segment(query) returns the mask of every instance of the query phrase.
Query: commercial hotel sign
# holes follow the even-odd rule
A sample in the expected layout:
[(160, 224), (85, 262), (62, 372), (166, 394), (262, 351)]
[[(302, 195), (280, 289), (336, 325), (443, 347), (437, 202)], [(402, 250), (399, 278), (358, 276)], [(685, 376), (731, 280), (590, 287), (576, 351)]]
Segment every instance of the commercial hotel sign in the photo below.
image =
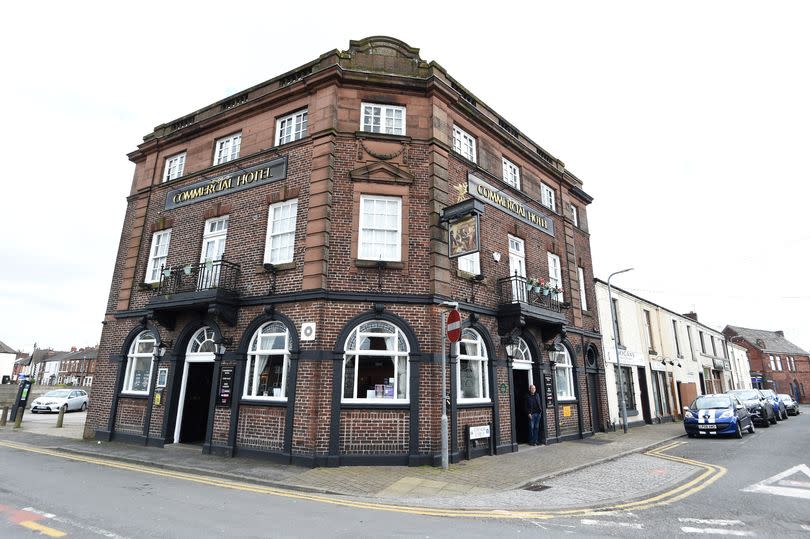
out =
[(287, 157), (281, 157), (242, 169), (210, 179), (206, 179), (175, 189), (170, 190), (167, 194), (165, 209), (169, 210), (242, 190), (285, 179), (287, 174)]
[(496, 207), (518, 219), (554, 237), (554, 223), (549, 217), (532, 209), (525, 204), (508, 195), (504, 191), (493, 186), (472, 174), (468, 174), (468, 193), (475, 198)]

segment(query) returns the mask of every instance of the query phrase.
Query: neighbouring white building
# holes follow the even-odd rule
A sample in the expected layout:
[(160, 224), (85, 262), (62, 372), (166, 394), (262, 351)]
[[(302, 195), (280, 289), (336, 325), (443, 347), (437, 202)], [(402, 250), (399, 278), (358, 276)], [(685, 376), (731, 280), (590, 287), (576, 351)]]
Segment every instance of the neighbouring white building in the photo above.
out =
[(745, 348), (732, 342), (728, 342), (729, 354), (734, 380), (734, 389), (749, 389), (753, 387), (751, 382), (750, 367), (748, 356)]
[(11, 347), (0, 341), (0, 383), (7, 383), (11, 381), (15, 362), (17, 355), (16, 351), (11, 348)]

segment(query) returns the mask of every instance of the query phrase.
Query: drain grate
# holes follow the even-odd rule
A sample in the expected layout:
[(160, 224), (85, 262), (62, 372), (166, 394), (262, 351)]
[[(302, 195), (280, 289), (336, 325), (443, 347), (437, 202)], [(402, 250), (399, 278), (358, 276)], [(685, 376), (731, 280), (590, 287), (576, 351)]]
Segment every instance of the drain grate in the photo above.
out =
[(530, 483), (522, 487), (522, 490), (535, 491), (537, 492), (545, 490), (550, 488), (550, 486), (541, 484), (539, 483)]

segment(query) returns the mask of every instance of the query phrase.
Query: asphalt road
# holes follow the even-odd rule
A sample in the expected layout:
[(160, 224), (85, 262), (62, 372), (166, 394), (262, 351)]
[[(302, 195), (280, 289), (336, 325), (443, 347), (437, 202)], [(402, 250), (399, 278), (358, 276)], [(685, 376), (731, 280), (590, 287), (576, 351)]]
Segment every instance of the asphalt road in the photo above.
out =
[[(501, 519), (429, 516), (414, 508), (414, 514), (377, 510), (348, 499), (332, 503), (302, 499), (295, 494), (256, 488), (236, 488), (213, 481), (179, 477), (166, 470), (122, 469), (1, 447), (0, 456), (0, 537), (28, 537), (41, 533), (49, 536), (90, 537), (298, 537), (315, 535), (325, 537), (429, 537), (554, 535), (635, 537), (689, 535), (785, 537), (810, 535), (810, 435), (810, 407), (804, 414), (740, 439), (684, 439), (664, 453), (713, 465), (713, 482), (704, 481), (690, 496), (671, 499), (669, 505), (571, 517)], [(556, 479), (550, 490), (537, 492), (538, 510), (549, 503), (549, 493), (600, 488), (609, 491), (604, 470), (597, 467)], [(638, 473), (639, 455), (611, 463), (611, 467), (626, 466), (628, 474)], [(776, 476), (769, 484), (759, 484)]]

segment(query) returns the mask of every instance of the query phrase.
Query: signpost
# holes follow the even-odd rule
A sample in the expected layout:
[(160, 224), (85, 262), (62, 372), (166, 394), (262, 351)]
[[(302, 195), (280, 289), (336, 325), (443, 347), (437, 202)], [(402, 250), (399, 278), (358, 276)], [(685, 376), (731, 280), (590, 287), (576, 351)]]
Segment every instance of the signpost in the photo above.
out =
[(454, 309), (448, 313), (446, 324), (446, 332), (448, 340), (452, 343), (455, 343), (459, 341), (461, 336), (461, 319), (459, 310)]
[(453, 308), (450, 312), (442, 312), (442, 379), (441, 398), (442, 406), (441, 429), (441, 450), (442, 468), (446, 470), (449, 466), (448, 435), (447, 402), (446, 363), (446, 340), (449, 339), (451, 343), (451, 349), (454, 344), (460, 340), (461, 334), (461, 320), (459, 311), (457, 309), (459, 303), (446, 301), (441, 304)]

